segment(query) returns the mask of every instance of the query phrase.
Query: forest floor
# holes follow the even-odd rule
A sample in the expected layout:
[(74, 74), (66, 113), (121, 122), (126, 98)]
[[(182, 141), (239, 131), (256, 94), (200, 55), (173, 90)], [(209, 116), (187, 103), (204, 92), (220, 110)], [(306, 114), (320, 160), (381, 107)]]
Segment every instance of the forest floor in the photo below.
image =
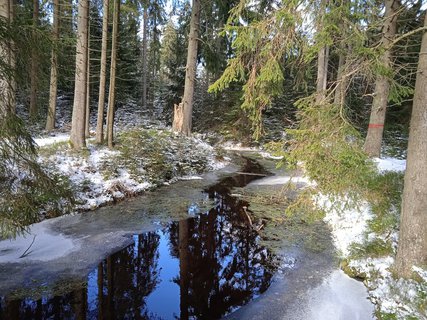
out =
[[(161, 122), (150, 118), (143, 112), (135, 111), (136, 105), (131, 104), (117, 110), (116, 116), (117, 144), (114, 150), (96, 145), (93, 138), (88, 139), (87, 151), (76, 153), (68, 145), (71, 114), (68, 108), (59, 108), (59, 127), (54, 133), (46, 134), (40, 128), (30, 127), (39, 147), (40, 161), (50, 172), (63, 175), (69, 182), (74, 191), (78, 202), (76, 210), (91, 210), (109, 203), (113, 203), (163, 184), (168, 184), (179, 179), (198, 179), (202, 172), (217, 169), (226, 165), (229, 160), (225, 155), (224, 149), (248, 150), (232, 143), (223, 144), (220, 148), (209, 145), (202, 135), (194, 135), (191, 139), (177, 136)], [(419, 268), (414, 268), (414, 272), (419, 275), (418, 281), (398, 279), (394, 277), (392, 268), (398, 237), (398, 231), (392, 228), (378, 233), (370, 228), (370, 221), (377, 219), (368, 204), (351, 209), (337, 207), (337, 202), (331, 203), (326, 195), (318, 195), (315, 200), (325, 209), (326, 215), (324, 220), (330, 227), (336, 248), (345, 263), (342, 267), (349, 274), (362, 279), (369, 291), (370, 300), (377, 306), (376, 316), (380, 319), (427, 319), (427, 271)], [(380, 253), (376, 252), (355, 256), (352, 252), (354, 247), (381, 242), (392, 242), (392, 250)], [(405, 168), (405, 160), (391, 157), (375, 160), (381, 172), (393, 171), (402, 172)], [(96, 119), (92, 113), (91, 124), (93, 130)], [(304, 182), (309, 180), (304, 177), (300, 177)], [(43, 212), (48, 218), (50, 212)], [(270, 155), (261, 153), (265, 158)], [(394, 216), (399, 213), (389, 213)]]

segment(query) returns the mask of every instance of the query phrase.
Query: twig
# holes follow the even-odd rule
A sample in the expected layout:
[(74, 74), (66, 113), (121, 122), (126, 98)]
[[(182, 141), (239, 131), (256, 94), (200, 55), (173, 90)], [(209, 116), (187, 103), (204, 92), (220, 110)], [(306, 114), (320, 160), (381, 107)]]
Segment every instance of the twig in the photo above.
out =
[(30, 255), (32, 251), (28, 251), (30, 252), (27, 251), (31, 248), (35, 241), (36, 235), (34, 235), (33, 239), (30, 245), (19, 258), (23, 258), (29, 255), (29, 253)]

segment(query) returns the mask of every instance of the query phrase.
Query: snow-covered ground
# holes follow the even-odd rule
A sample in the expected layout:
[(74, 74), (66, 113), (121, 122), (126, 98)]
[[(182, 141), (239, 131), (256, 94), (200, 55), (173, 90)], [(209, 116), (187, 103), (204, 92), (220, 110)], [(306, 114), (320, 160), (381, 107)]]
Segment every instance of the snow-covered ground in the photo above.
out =
[[(368, 288), (371, 301), (376, 304), (379, 311), (384, 314), (393, 314), (399, 319), (405, 319), (409, 317), (413, 319), (427, 319), (427, 312), (425, 300), (427, 295), (427, 271), (415, 266), (413, 269), (424, 281), (418, 282), (411, 280), (397, 279), (393, 277), (392, 269), (394, 262), (394, 256), (388, 256), (376, 258), (370, 257), (362, 259), (352, 259), (350, 255), (350, 245), (362, 243), (367, 236), (369, 240), (378, 239), (384, 239), (383, 235), (372, 233), (367, 234), (368, 221), (374, 217), (367, 202), (358, 207), (349, 209), (335, 207), (327, 197), (320, 195), (315, 198), (320, 206), (326, 209), (326, 215), (324, 220), (331, 227), (334, 243), (341, 255), (349, 260), (348, 266), (357, 274), (366, 275), (365, 283)], [(392, 171), (404, 171), (406, 167), (406, 161), (392, 158), (375, 159), (379, 172)], [(387, 237), (393, 239), (394, 250), (397, 245), (398, 232), (394, 232)]]

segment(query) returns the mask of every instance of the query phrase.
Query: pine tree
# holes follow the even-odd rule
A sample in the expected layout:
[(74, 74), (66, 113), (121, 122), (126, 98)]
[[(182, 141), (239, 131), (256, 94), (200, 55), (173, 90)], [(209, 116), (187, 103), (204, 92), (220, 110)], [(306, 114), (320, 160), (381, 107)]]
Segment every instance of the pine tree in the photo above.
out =
[[(37, 97), (38, 91), (37, 93), (38, 83), (38, 66), (39, 62), (38, 59), (37, 50), (33, 50), (31, 60), (31, 71), (30, 76), (31, 80), (30, 99), (30, 118), (35, 121), (38, 112)], [(36, 39), (36, 30), (38, 26), (39, 22), (39, 0), (33, 0), (33, 25), (34, 29), (33, 34)]]
[[(410, 128), (406, 171), (405, 173), (399, 239), (396, 262), (399, 276), (407, 278), (411, 278), (413, 266), (423, 267), (427, 266), (427, 141), (425, 138), (427, 134), (426, 118), (427, 110), (427, 53), (427, 33), (425, 30), (422, 41), (419, 58)], [(427, 29), (427, 13), (425, 13), (424, 25)]]
[(85, 124), (86, 102), (87, 63), (89, 62), (87, 60), (88, 28), (89, 0), (79, 0), (78, 17), (78, 28), (77, 35), (76, 58), (75, 87), (72, 121), (72, 125), (70, 139), (73, 148), (78, 149), (86, 148), (85, 133)]

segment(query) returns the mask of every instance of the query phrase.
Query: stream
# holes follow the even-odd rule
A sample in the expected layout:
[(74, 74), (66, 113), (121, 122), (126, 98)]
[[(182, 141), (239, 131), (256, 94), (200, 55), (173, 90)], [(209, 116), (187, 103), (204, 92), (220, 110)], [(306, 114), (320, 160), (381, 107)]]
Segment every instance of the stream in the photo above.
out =
[[(12, 241), (0, 241), (0, 319), (219, 319), (225, 317), (229, 319), (320, 319), (341, 319), (341, 314), (348, 319), (369, 319), (373, 309), (368, 306), (353, 309), (351, 292), (366, 298), (366, 293), (357, 282), (337, 272), (337, 262), (328, 229), (322, 222), (306, 223), (294, 220), (278, 224), (270, 214), (279, 208), (273, 204), (258, 204), (256, 198), (242, 197), (241, 194), (256, 196), (276, 193), (282, 188), (273, 166), (243, 156), (237, 165), (217, 174), (209, 173), (199, 180), (182, 181), (112, 207), (102, 208), (94, 212), (54, 219), (35, 225), (29, 236)], [(332, 287), (327, 284), (330, 279), (342, 284), (346, 281), (353, 281), (343, 289), (350, 300), (341, 300), (340, 318), (331, 317), (330, 310), (313, 308), (314, 302), (308, 300), (312, 291), (319, 290), (312, 298), (317, 300)], [(33, 238), (35, 243), (32, 252), (24, 258), (15, 258)], [(303, 300), (311, 308), (305, 309), (297, 299)], [(334, 296), (333, 290), (324, 297)], [(324, 301), (316, 301), (317, 305), (324, 305)], [(326, 284), (327, 289), (319, 289)]]

